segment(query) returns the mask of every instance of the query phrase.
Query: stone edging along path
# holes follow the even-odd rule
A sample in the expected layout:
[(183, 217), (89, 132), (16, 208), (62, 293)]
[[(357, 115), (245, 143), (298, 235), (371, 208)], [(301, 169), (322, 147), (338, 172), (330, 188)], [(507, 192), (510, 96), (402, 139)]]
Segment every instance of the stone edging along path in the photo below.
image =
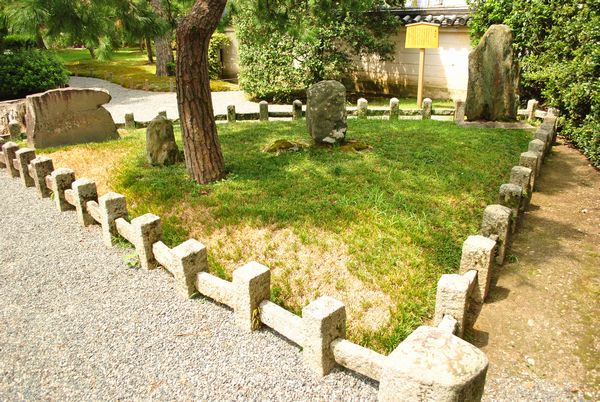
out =
[(512, 235), (517, 229), (535, 186), (535, 177), (539, 175), (544, 157), (550, 150), (555, 139), (558, 111), (550, 109), (527, 152), (521, 153), (520, 166), (512, 167), (510, 182), (500, 187), (499, 204), (486, 207), (480, 234), (468, 237), (464, 243), (459, 274), (443, 275), (438, 282), (434, 326), (421, 326), (410, 335), (387, 357), (345, 339), (345, 305), (339, 301), (327, 296), (320, 297), (304, 308), (300, 317), (270, 301), (270, 269), (256, 262), (252, 262), (234, 271), (232, 283), (209, 274), (206, 247), (193, 238), (171, 249), (162, 242), (161, 220), (157, 215), (147, 214), (129, 220), (125, 196), (111, 192), (98, 197), (95, 183), (85, 178), (76, 179), (73, 170), (66, 168), (55, 169), (51, 158), (35, 155), (35, 150), (27, 148), (20, 149), (14, 142), (3, 143), (0, 155), (0, 167), (7, 169), (10, 176), (20, 179), (23, 185), (35, 188), (39, 198), (53, 197), (58, 211), (75, 210), (79, 223), (84, 226), (101, 224), (103, 242), (109, 247), (115, 246), (115, 236), (120, 235), (134, 245), (143, 269), (147, 270), (162, 267), (172, 274), (178, 291), (184, 298), (198, 293), (231, 307), (238, 327), (249, 333), (264, 324), (302, 347), (304, 363), (318, 375), (327, 375), (337, 364), (380, 382), (378, 400), (383, 401), (408, 400), (450, 400), (479, 401), (483, 393), (488, 362), (484, 353), (461, 338), (467, 319), (467, 312), (483, 302), (488, 292), (492, 268), (504, 262)]

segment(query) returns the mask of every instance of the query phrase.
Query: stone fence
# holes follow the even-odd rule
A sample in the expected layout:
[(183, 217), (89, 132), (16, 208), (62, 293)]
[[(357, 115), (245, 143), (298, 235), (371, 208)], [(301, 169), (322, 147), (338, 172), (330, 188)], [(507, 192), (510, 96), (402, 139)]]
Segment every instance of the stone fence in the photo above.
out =
[(319, 376), (327, 375), (336, 365), (340, 365), (379, 382), (378, 401), (479, 401), (483, 393), (488, 364), (485, 354), (462, 338), (470, 307), (483, 303), (489, 291), (492, 270), (503, 263), (513, 234), (517, 229), (528, 204), (543, 162), (555, 139), (558, 111), (548, 112), (527, 151), (521, 154), (520, 165), (512, 168), (509, 183), (500, 186), (499, 203), (485, 208), (480, 233), (467, 238), (463, 246), (459, 274), (442, 275), (437, 286), (434, 326), (421, 326), (412, 333), (390, 354), (386, 356), (346, 340), (346, 311), (343, 303), (328, 296), (318, 298), (302, 309), (302, 315), (298, 316), (270, 301), (271, 287), (271, 273), (269, 268), (257, 262), (251, 262), (235, 270), (231, 283), (209, 273), (206, 246), (192, 238), (173, 248), (162, 243), (161, 217), (148, 213), (130, 220), (125, 197), (113, 192), (98, 196), (95, 182), (84, 178), (77, 179), (71, 169), (54, 167), (52, 159), (45, 156), (36, 156), (34, 149), (20, 148), (13, 142), (3, 143), (0, 155), (0, 167), (7, 169), (9, 175), (20, 180), (27, 187), (35, 187), (39, 199), (52, 196), (58, 211), (74, 210), (80, 225), (100, 224), (102, 239), (108, 248), (114, 245), (117, 236), (122, 236), (134, 246), (142, 268), (148, 270), (162, 267), (172, 274), (176, 290), (182, 297), (190, 297), (198, 293), (232, 308), (236, 323), (242, 330), (251, 332), (265, 325), (300, 346), (306, 366)]
[[(361, 118), (387, 119), (391, 120), (408, 119), (421, 119), (425, 120), (432, 119), (432, 115), (439, 119), (444, 119), (448, 120), (452, 119), (455, 114), (455, 108), (432, 108), (432, 100), (427, 98), (423, 100), (422, 108), (411, 108), (401, 109), (397, 98), (390, 99), (389, 107), (381, 106), (369, 107), (366, 99), (362, 98), (357, 101), (357, 106), (346, 107), (347, 113), (350, 117)], [(226, 122), (233, 123), (239, 121), (268, 121), (271, 119), (287, 119), (298, 120), (305, 116), (305, 111), (301, 100), (295, 100), (292, 105), (292, 111), (273, 111), (269, 110), (269, 104), (265, 101), (260, 101), (258, 112), (242, 113), (237, 112), (234, 104), (227, 107), (227, 114), (216, 114), (214, 119), (218, 122)], [(133, 112), (125, 115), (125, 123), (119, 126), (127, 128), (145, 127), (148, 122), (140, 122), (135, 120)]]

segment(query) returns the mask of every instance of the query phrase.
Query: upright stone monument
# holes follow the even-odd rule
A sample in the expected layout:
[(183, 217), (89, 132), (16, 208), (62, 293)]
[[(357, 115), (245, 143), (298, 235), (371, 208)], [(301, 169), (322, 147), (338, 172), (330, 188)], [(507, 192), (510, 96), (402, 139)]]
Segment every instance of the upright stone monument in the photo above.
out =
[(518, 92), (519, 70), (517, 61), (512, 48), (513, 36), (511, 28), (505, 25), (492, 25), (483, 36), (479, 44), (469, 55), (469, 76), (465, 112), (468, 120), (509, 121), (516, 119), (518, 100)]
[(146, 143), (147, 159), (150, 164), (155, 165), (172, 165), (179, 161), (179, 151), (175, 141), (173, 123), (163, 115), (161, 113), (149, 123), (146, 132)]
[(328, 80), (313, 84), (307, 91), (306, 117), (308, 130), (311, 136), (316, 143), (324, 143), (331, 144), (343, 142), (347, 130), (346, 89), (339, 81)]
[(107, 103), (112, 99), (107, 90), (101, 89), (89, 89), (65, 88), (47, 91), (43, 93), (27, 96), (26, 101), (26, 127), (28, 146), (34, 148), (41, 148), (53, 146), (75, 144), (90, 142), (98, 142), (119, 138), (115, 124), (110, 114), (102, 105)]

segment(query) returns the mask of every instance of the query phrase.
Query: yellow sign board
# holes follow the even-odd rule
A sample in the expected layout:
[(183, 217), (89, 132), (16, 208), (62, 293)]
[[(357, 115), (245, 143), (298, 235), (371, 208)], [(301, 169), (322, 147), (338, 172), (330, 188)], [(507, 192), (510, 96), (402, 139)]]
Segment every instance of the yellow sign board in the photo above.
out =
[(439, 48), (439, 25), (437, 24), (422, 22), (406, 25), (406, 39), (405, 48)]

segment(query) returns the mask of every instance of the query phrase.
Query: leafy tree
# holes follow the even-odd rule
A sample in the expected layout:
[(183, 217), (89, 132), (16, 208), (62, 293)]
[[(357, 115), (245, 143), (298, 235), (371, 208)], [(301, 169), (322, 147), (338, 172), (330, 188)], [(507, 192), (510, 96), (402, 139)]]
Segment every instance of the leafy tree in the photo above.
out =
[(398, 27), (398, 21), (389, 13), (379, 0), (354, 0), (342, 1), (328, 0), (299, 2), (294, 0), (238, 0), (235, 4), (236, 14), (234, 20), (240, 45), (240, 84), (255, 97), (283, 100), (304, 89), (312, 83), (325, 79), (343, 79), (351, 72), (353, 64), (349, 60), (356, 55), (375, 54), (387, 59), (394, 49), (392, 35)]
[(563, 133), (578, 145), (596, 166), (600, 165), (600, 0), (537, 0), (520, 2), (504, 0), (470, 0), (474, 11), (471, 26), (472, 39), (476, 42), (491, 24), (502, 23), (509, 25), (514, 30), (515, 46), (522, 67), (521, 90), (521, 98), (538, 98), (548, 105), (560, 108), (564, 116)]

